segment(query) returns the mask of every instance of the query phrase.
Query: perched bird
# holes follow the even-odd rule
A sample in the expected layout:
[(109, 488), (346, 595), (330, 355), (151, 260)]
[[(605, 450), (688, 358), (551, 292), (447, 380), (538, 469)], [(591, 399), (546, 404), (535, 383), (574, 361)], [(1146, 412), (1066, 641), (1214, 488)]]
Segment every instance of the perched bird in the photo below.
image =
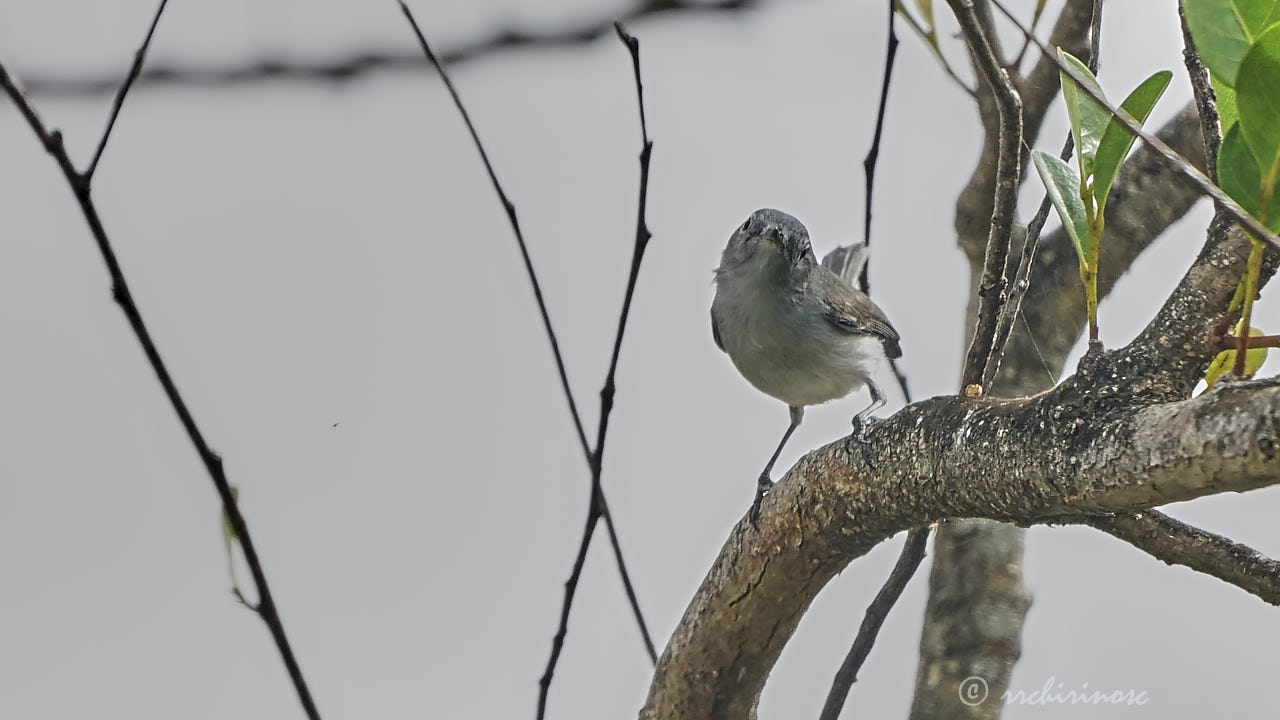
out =
[(757, 489), (750, 515), (753, 525), (758, 519), (761, 500), (773, 484), (769, 475), (785, 444), (802, 420), (805, 407), (844, 397), (866, 385), (873, 402), (853, 418), (855, 434), (861, 437), (867, 417), (885, 403), (885, 396), (872, 377), (883, 359), (901, 357), (898, 334), (879, 307), (850, 284), (865, 258), (860, 247), (838, 249), (819, 264), (811, 248), (807, 230), (796, 218), (775, 209), (756, 210), (731, 236), (715, 272), (716, 293), (711, 308), (712, 333), (716, 345), (728, 355), (739, 372), (758, 390), (789, 405), (791, 422), (758, 479)]

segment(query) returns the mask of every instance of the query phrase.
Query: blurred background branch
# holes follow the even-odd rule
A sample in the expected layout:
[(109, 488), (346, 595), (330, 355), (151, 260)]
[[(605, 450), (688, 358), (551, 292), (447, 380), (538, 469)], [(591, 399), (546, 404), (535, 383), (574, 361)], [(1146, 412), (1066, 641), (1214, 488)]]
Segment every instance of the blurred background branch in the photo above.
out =
[[(376, 72), (421, 70), (423, 56), (418, 48), (406, 47), (392, 50), (368, 49), (329, 59), (294, 59), (265, 57), (236, 64), (210, 65), (152, 63), (137, 76), (136, 85), (143, 86), (225, 87), (284, 81), (341, 84)], [(763, 4), (758, 0), (644, 0), (628, 11), (620, 13), (603, 12), (598, 16), (561, 24), (553, 29), (534, 31), (513, 27), (502, 28), (482, 38), (442, 49), (438, 54), (442, 64), (451, 65), (505, 52), (560, 48), (588, 44), (612, 32), (615, 20), (630, 24), (638, 20), (676, 14), (695, 15), (732, 13)], [(72, 97), (107, 94), (117, 91), (120, 79), (112, 74), (73, 76), (44, 75), (29, 72), (24, 75), (25, 88), (34, 96)]]

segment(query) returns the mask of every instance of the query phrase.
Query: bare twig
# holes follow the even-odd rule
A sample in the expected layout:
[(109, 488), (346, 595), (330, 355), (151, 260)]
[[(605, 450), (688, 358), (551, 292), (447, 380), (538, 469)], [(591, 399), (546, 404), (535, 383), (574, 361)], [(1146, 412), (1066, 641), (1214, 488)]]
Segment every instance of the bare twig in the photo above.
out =
[[(887, 106), (888, 95), (899, 42), (895, 28), (896, 10), (899, 0), (890, 0), (885, 65), (872, 144), (863, 162), (865, 176), (864, 241), (869, 250), (871, 242), (871, 227), (875, 170), (877, 166)], [(906, 402), (911, 402), (907, 378), (900, 368), (896, 358), (889, 358), (890, 366)], [(863, 265), (858, 279), (859, 287), (864, 294), (870, 295), (869, 276), (869, 267), (870, 263), (869, 259)]]
[(638, 43), (618, 27), (617, 32), (631, 52), (636, 76), (644, 148), (641, 154), (641, 182), (636, 246), (608, 375), (601, 393), (601, 410), (596, 449), (591, 449), (568, 381), (566, 368), (534, 268), (513, 205), (504, 192), (472, 121), (441, 61), (431, 48), (410, 10), (402, 0), (397, 1), (418, 40), (421, 50), (440, 75), (471, 136), (515, 234), (553, 352), (562, 387), (581, 446), (592, 473), (591, 497), (582, 537), (565, 591), (559, 622), (545, 672), (539, 681), (540, 688), (537, 717), (543, 718), (549, 689), (567, 632), (568, 619), (589, 546), (599, 519), (603, 516), (609, 529), (610, 540), (625, 589), (651, 661), (656, 661), (656, 653), (629, 576), (600, 482), (605, 438), (613, 401), (614, 379), (627, 318), (640, 264), (649, 235), (643, 219), (647, 192), (648, 162), (651, 146), (644, 121), (643, 100), (638, 61)]
[[(609, 420), (614, 402), (616, 372), (640, 266), (651, 235), (646, 222), (647, 190), (652, 143), (647, 133), (640, 68), (638, 40), (627, 32), (620, 23), (615, 23), (616, 35), (627, 47), (632, 59), (642, 135), (642, 149), (639, 156), (640, 170), (639, 192), (635, 239), (631, 264), (608, 371), (600, 395), (601, 404), (595, 451), (591, 456), (592, 492), (593, 502), (589, 509), (581, 543), (566, 589), (559, 625), (545, 671), (539, 681), (538, 720), (544, 719), (550, 687), (567, 632), (567, 623), (577, 584), (596, 522), (609, 511), (603, 502), (601, 482), (604, 452)], [(657, 655), (629, 580), (624, 573), (624, 583), (651, 662), (656, 664)], [(611, 536), (617, 551), (616, 536)]]
[(1220, 579), (1262, 599), (1271, 605), (1280, 605), (1280, 563), (1261, 554), (1249, 547), (1226, 538), (1188, 525), (1154, 510), (1139, 513), (1087, 520), (1086, 524), (1110, 534), (1171, 565), (1181, 565)]
[(1006, 266), (1012, 235), (1020, 165), (1022, 125), (1020, 99), (1000, 61), (996, 56), (974, 10), (972, 0), (948, 0), (959, 23), (980, 74), (990, 86), (998, 108), (1000, 121), (995, 195), (982, 275), (978, 291), (978, 310), (975, 328), (967, 354), (962, 379), (962, 387), (979, 384), (993, 345), (998, 314), (1004, 301), (1007, 283)]
[(142, 44), (135, 53), (133, 62), (124, 82), (120, 86), (115, 97), (108, 119), (107, 124), (101, 137), (93, 158), (84, 173), (86, 183), (92, 179), (107, 143), (126, 96), (141, 72), (145, 56), (153, 37), (168, 0), (161, 0)]
[[(421, 52), (377, 49), (360, 50), (332, 60), (300, 60), (284, 57), (257, 58), (240, 64), (219, 67), (153, 64), (138, 76), (138, 85), (145, 86), (221, 87), (285, 81), (297, 81), (330, 84), (350, 82), (376, 72), (419, 69), (421, 62)], [(694, 16), (729, 13), (761, 5), (760, 0), (643, 0), (624, 12), (607, 12), (597, 17), (563, 23), (546, 30), (527, 30), (511, 27), (499, 29), (494, 34), (441, 51), (439, 57), (442, 63), (449, 66), (502, 52), (579, 46), (593, 42), (611, 31), (614, 18), (630, 23), (642, 19), (672, 16)], [(109, 93), (117, 88), (117, 79), (113, 76), (82, 77), (32, 76), (27, 79), (28, 91), (37, 96), (82, 96)]]
[[(1043, 227), (1047, 220), (1051, 204), (1050, 196), (1046, 192), (1026, 232), (1017, 270), (1006, 303), (1002, 309), (996, 327), (993, 343), (982, 374), (981, 386), (989, 389), (996, 376), (1016, 320), (1021, 311), (1022, 304), (1030, 285), (1031, 272)], [(1086, 64), (1095, 75), (1098, 67), (1102, 0), (1094, 0), (1088, 54)], [(1073, 136), (1069, 130), (1059, 157), (1065, 161), (1069, 159), (1073, 148)], [(1030, 41), (1024, 40), (1023, 53)]]
[(820, 720), (837, 720), (852, 684), (857, 681), (857, 674), (869, 653), (888, 614), (923, 560), (930, 530), (926, 527), (909, 531), (901, 553), (888, 579), (868, 608), (855, 640), (836, 675), (820, 716)]
[(1222, 140), (1221, 135), (1220, 118), (1208, 72), (1197, 52), (1186, 20), (1183, 5), (1179, 1), (1178, 6), (1179, 16), (1184, 42), (1183, 56), (1201, 125), (1201, 130), (1205, 151), (1205, 163), (1206, 175), (1216, 182), (1217, 176), (1217, 158)]
[(418, 39), (420, 49), (439, 74), (465, 124), (484, 165), (492, 185), (503, 207), (515, 236), (553, 354), (562, 388), (582, 451), (589, 461), (591, 451), (578, 408), (570, 387), (565, 362), (550, 317), (540, 284), (513, 204), (509, 199), (501, 185), (491, 162), (466, 109), (443, 64), (430, 46), (408, 7), (402, 0), (398, 0), (401, 9)]
[(930, 50), (944, 71), (955, 84), (964, 92), (972, 98), (975, 94), (975, 90), (971, 87), (961, 78), (957, 74), (941, 51), (936, 39), (936, 28), (925, 29), (915, 17), (902, 5), (901, 0), (892, 0), (893, 8), (902, 15), (904, 20)]
[[(835, 676), (821, 715), (822, 720), (837, 718), (846, 700), (851, 686), (870, 651), (887, 616), (922, 560), (929, 529), (910, 530), (899, 559), (889, 577), (867, 610), (849, 651)], [(866, 189), (864, 223), (864, 240), (869, 250), (874, 179), (889, 91), (898, 41), (895, 30), (895, 18), (899, 0), (890, 0), (885, 67), (874, 134), (871, 147), (863, 163), (866, 176)], [(906, 402), (910, 404), (912, 400), (905, 376), (894, 359), (889, 361)], [(859, 278), (859, 284), (863, 293), (869, 294), (868, 263), (864, 263)]]
[[(871, 242), (871, 227), (873, 208), (873, 195), (875, 174), (883, 132), (889, 92), (899, 40), (895, 28), (896, 13), (894, 7), (898, 0), (889, 0), (887, 40), (884, 70), (879, 98), (876, 120), (871, 146), (863, 161), (865, 180), (864, 224), (864, 242), (869, 249)], [(870, 261), (864, 262), (858, 278), (859, 287), (864, 294), (870, 295), (869, 278), (869, 269)]]
[(1105, 98), (1088, 84), (1075, 69), (1064, 63), (1053, 52), (1026, 29), (999, 0), (991, 0), (992, 4), (1021, 32), (1036, 46), (1043, 55), (1059, 65), (1060, 70), (1075, 82), (1077, 87), (1105, 109), (1127, 129), (1170, 164), (1177, 168), (1195, 184), (1201, 195), (1209, 197), (1221, 205), (1229, 216), (1259, 239), (1280, 248), (1280, 239), (1221, 190), (1202, 172), (1158, 138), (1143, 130), (1140, 124)]
[[(619, 38), (628, 48), (632, 61), (642, 139), (642, 149), (639, 155), (640, 168), (636, 228), (632, 259), (609, 367), (605, 382), (600, 392), (601, 408), (595, 452), (593, 456), (593, 493), (601, 494), (601, 477), (607, 428), (614, 401), (616, 372), (641, 263), (651, 235), (646, 222), (647, 195), (650, 160), (653, 144), (647, 133), (639, 54), (639, 42), (619, 23), (615, 23), (615, 30)], [(641, 613), (629, 579), (624, 576), (627, 592), (651, 661), (656, 663), (657, 654)], [(606, 514), (609, 510), (601, 503), (601, 511)]]
[[(225, 515), (236, 535), (258, 592), (258, 604), (250, 605), (241, 596), (240, 601), (255, 611), (268, 627), (306, 714), (312, 720), (319, 720), (320, 716), (286, 634), (247, 524), (238, 507), (234, 492), (225, 474), (221, 457), (210, 448), (167, 368), (137, 306), (91, 196), (91, 169), (83, 173), (76, 170), (65, 148), (60, 131), (46, 129), (18, 81), (0, 64), (0, 86), (16, 105), (46, 150), (54, 158), (75, 196), (112, 279), (112, 296), (126, 317), (169, 401), (212, 480), (223, 506)], [(98, 146), (100, 154), (128, 88), (141, 67), (146, 47), (144, 43), (123, 86), (110, 122)]]
[[(1247, 349), (1256, 349), (1263, 348), (1280, 347), (1280, 335), (1267, 335), (1263, 336), (1252, 336), (1247, 339)], [(1243, 338), (1233, 335), (1226, 335), (1221, 338), (1221, 345), (1224, 350), (1237, 350), (1246, 343), (1242, 343)]]

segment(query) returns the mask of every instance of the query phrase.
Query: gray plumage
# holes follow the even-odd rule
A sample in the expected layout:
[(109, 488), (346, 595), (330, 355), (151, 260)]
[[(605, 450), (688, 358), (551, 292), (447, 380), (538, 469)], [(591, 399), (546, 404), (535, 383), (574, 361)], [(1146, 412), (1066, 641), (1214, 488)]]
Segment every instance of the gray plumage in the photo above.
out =
[(901, 357), (899, 336), (879, 307), (850, 283), (865, 261), (865, 247), (840, 248), (820, 264), (812, 251), (807, 230), (797, 219), (778, 210), (762, 209), (753, 213), (732, 235), (715, 272), (716, 293), (711, 308), (713, 340), (754, 387), (790, 406), (792, 423), (761, 476), (751, 519), (757, 518), (759, 501), (771, 483), (768, 476), (783, 446), (803, 416), (803, 408), (843, 397), (867, 385), (872, 395), (872, 404), (853, 418), (859, 435), (866, 418), (884, 403), (884, 397), (873, 377), (884, 357)]
[(795, 218), (774, 209), (757, 210), (731, 237), (715, 275), (716, 293), (711, 310), (713, 337), (745, 378), (761, 391), (793, 406), (820, 404), (855, 392), (873, 376), (881, 356), (900, 357), (899, 335), (877, 305), (828, 268), (818, 263), (809, 243), (807, 230)]

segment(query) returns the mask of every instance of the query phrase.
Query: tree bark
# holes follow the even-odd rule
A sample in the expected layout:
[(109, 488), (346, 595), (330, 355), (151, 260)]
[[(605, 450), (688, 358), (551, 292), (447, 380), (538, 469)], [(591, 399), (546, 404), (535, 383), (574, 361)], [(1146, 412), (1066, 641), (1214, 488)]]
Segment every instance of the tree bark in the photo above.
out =
[[(941, 524), (936, 534), (911, 717), (917, 720), (938, 717), (994, 718), (1001, 714), (998, 702), (968, 705), (959, 701), (959, 687), (968, 677), (982, 677), (995, 698), (1006, 689), (1012, 669), (1020, 655), (1022, 625), (1032, 597), (1021, 580), (1024, 530), (1012, 525), (973, 519)], [(1061, 227), (1041, 239), (1021, 320), (1015, 323), (991, 394), (998, 397), (1026, 396), (1050, 388), (1085, 325), (1084, 293), (1077, 274), (1074, 247)], [(1106, 215), (1106, 234), (1100, 246), (1099, 295), (1104, 298), (1131, 264), (1163, 231), (1186, 214), (1199, 198), (1194, 185), (1143, 145), (1128, 159), (1114, 184)], [(1204, 152), (1195, 105), (1190, 103), (1156, 134), (1199, 167), (1204, 168)]]
[(1123, 353), (1090, 356), (1073, 379), (1037, 397), (1021, 400), (934, 398), (910, 406), (869, 431), (866, 447), (853, 437), (839, 440), (805, 456), (765, 500), (758, 532), (745, 520), (737, 526), (704, 581), (661, 658), (641, 718), (751, 718), (764, 682), (799, 620), (819, 590), (846, 565), (897, 532), (950, 517), (982, 517), (1024, 524), (1078, 522), (1084, 518), (1142, 511), (1153, 506), (1221, 492), (1247, 490), (1280, 482), (1280, 384), (1277, 380), (1224, 384), (1210, 393), (1182, 402), (1167, 402), (1160, 382), (1120, 383), (1111, 378), (1134, 360)]

